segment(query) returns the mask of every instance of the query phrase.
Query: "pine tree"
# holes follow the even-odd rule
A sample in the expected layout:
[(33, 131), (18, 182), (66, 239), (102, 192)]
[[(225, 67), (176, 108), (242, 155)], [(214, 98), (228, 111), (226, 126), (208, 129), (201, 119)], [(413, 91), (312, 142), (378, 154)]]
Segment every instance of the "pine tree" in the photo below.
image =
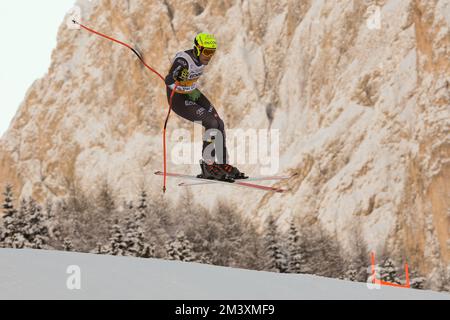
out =
[(138, 241), (136, 233), (136, 226), (135, 222), (130, 216), (126, 216), (124, 221), (123, 230), (123, 241), (125, 244), (125, 248), (124, 255), (129, 256), (137, 256), (137, 252), (134, 247), (135, 247), (135, 243)]
[(60, 241), (61, 232), (60, 225), (57, 223), (54, 205), (52, 201), (48, 199), (47, 198), (45, 205), (45, 210), (43, 214), (45, 223), (45, 227), (46, 227), (48, 231), (49, 243), (52, 247), (56, 247), (57, 245)]
[(97, 197), (97, 205), (98, 209), (104, 211), (102, 212), (104, 216), (111, 216), (115, 210), (116, 209), (113, 195), (111, 189), (107, 183), (103, 183), (100, 189), (100, 191)]
[(12, 186), (8, 184), (5, 189), (4, 194), (3, 192), (4, 197), (3, 208), (3, 225), (0, 231), (0, 247), (12, 247), (12, 244), (15, 231), (15, 216), (17, 211), (14, 207), (13, 200), (13, 191)]
[(41, 249), (47, 246), (49, 239), (49, 234), (41, 207), (31, 198), (28, 203), (25, 218), (25, 223), (23, 227), (23, 233), (26, 240), (26, 246), (35, 249)]
[(319, 235), (320, 233), (320, 241), (321, 245), (320, 248), (323, 261), (321, 274), (328, 277), (337, 278), (343, 273), (344, 273), (346, 268), (344, 258), (343, 260), (342, 250), (337, 239), (337, 235), (331, 235), (324, 230), (325, 229), (320, 228)]
[(95, 198), (91, 194), (88, 198), (76, 184), (72, 184), (69, 189), (69, 193), (67, 197), (59, 203), (55, 211), (57, 224), (60, 226), (60, 233), (58, 237), (59, 243), (59, 247), (63, 247), (63, 239), (69, 237), (72, 242), (75, 249), (80, 252), (87, 252), (92, 249), (99, 240), (100, 237), (102, 241), (108, 238), (108, 225), (101, 214), (101, 210), (97, 210), (98, 208), (94, 203)]
[[(154, 219), (158, 221), (157, 225), (160, 230), (153, 230), (159, 233), (158, 237), (166, 237), (166, 241), (168, 238), (167, 233), (169, 229), (171, 229), (174, 225), (171, 216), (171, 209), (167, 199), (161, 195), (154, 199), (153, 198), (153, 203), (149, 204), (146, 212), (151, 214), (154, 218)], [(177, 212), (177, 217), (183, 217), (182, 212)]]
[(45, 209), (44, 218), (47, 220), (52, 220), (56, 217), (55, 216), (53, 209), (53, 202), (51, 200), (47, 199), (45, 202)]
[[(90, 252), (99, 242), (104, 243), (109, 240), (111, 233), (111, 227), (113, 224), (113, 219), (117, 215), (113, 194), (109, 187), (106, 183), (101, 184), (100, 189), (88, 195), (83, 192), (83, 190), (74, 183), (70, 186), (68, 196), (63, 200), (57, 203), (54, 211), (55, 217), (55, 224), (58, 226), (56, 234), (59, 248), (63, 248), (63, 242), (65, 238), (70, 238), (74, 247), (77, 251), (84, 252)], [(106, 247), (110, 249), (109, 242)]]
[(268, 271), (278, 272), (283, 273), (287, 271), (287, 264), (284, 252), (283, 253), (282, 247), (279, 241), (279, 237), (277, 227), (274, 218), (271, 216), (269, 216), (266, 228), (266, 233), (264, 238), (265, 242), (266, 262), (265, 264)]
[(154, 253), (154, 244), (148, 244), (145, 238), (144, 233), (145, 212), (146, 206), (139, 206), (135, 211), (131, 211), (130, 215), (125, 219), (125, 242), (127, 247), (126, 254), (137, 257), (144, 257), (146, 258), (153, 257)]
[(254, 225), (247, 219), (243, 218), (241, 214), (232, 206), (221, 201), (218, 204), (212, 212), (210, 212), (200, 205), (195, 205), (193, 209), (188, 209), (188, 205), (192, 203), (190, 193), (185, 193), (178, 204), (177, 208), (177, 212), (181, 212), (179, 220), (177, 224), (182, 225), (185, 234), (192, 243), (194, 252), (196, 252), (197, 257), (196, 261), (202, 263), (250, 269), (260, 269), (263, 267), (260, 262), (261, 251), (261, 241)]
[(241, 217), (235, 213), (234, 208), (227, 205), (220, 201), (214, 214), (213, 224), (215, 224), (216, 234), (214, 241), (212, 243), (211, 255), (216, 264), (233, 267), (237, 267), (242, 264), (246, 254), (243, 250), (246, 244), (244, 241), (243, 223)]
[(9, 200), (12, 199), (12, 192), (7, 197), (5, 192), (6, 199), (5, 203), (5, 207), (9, 208), (5, 210), (5, 216), (3, 222), (4, 223), (3, 242), (4, 247), (10, 248), (21, 249), (25, 247), (27, 243), (24, 233), (25, 227), (25, 222), (26, 212), (27, 208), (25, 200), (22, 200), (20, 205), (19, 210), (14, 209), (10, 204), (11, 204)]
[[(145, 219), (142, 228), (150, 241), (150, 245), (156, 249), (152, 257), (164, 258), (166, 254), (165, 249), (165, 244), (171, 239), (168, 233), (169, 225), (167, 216), (169, 211), (165, 204), (161, 202), (161, 206), (157, 205), (161, 201), (156, 201), (151, 203), (145, 210)], [(164, 223), (162, 219), (166, 219)]]
[(419, 276), (417, 272), (413, 271), (410, 275), (410, 284), (411, 288), (416, 289), (424, 289), (425, 287), (426, 282), (426, 278), (421, 276)]
[(358, 281), (357, 277), (358, 273), (355, 266), (354, 265), (350, 265), (350, 266), (347, 271), (346, 271), (344, 276), (340, 277), (340, 279), (348, 281), (352, 281), (354, 282)]
[(144, 212), (146, 211), (148, 207), (147, 198), (148, 198), (147, 194), (145, 190), (142, 190), (141, 193), (139, 201), (138, 210), (142, 212)]
[(389, 258), (388, 258), (386, 259), (385, 259), (380, 269), (380, 276), (381, 280), (392, 283), (400, 284), (401, 282), (399, 278), (397, 276), (397, 269), (393, 261)]
[[(350, 281), (366, 282), (368, 278), (368, 274), (367, 271), (370, 266), (370, 255), (368, 247), (363, 235), (361, 222), (357, 221), (351, 233), (351, 238), (353, 240), (349, 243), (351, 256), (345, 264), (349, 266), (346, 271), (347, 278), (355, 279)], [(353, 275), (350, 278), (349, 274)]]
[(92, 233), (93, 235), (90, 239), (89, 244), (89, 248), (96, 246), (98, 242), (103, 242), (108, 237), (110, 229), (109, 227), (114, 223), (113, 221), (117, 214), (117, 209), (115, 204), (113, 192), (108, 184), (104, 182), (101, 187), (98, 194), (95, 199), (94, 203), (89, 204), (90, 209), (83, 211), (87, 219), (85, 228), (87, 233)]
[(345, 272), (345, 264), (341, 254), (341, 249), (335, 236), (330, 236), (318, 222), (313, 224), (307, 225), (306, 224), (302, 226), (301, 243), (304, 252), (305, 266), (303, 273), (308, 273), (328, 277), (337, 278), (341, 277)]
[(68, 252), (72, 252), (74, 248), (72, 242), (69, 238), (65, 238), (63, 244), (63, 250)]
[(203, 253), (198, 256), (198, 262), (202, 264), (213, 264), (213, 262), (210, 256), (206, 253)]
[(304, 268), (305, 263), (302, 250), (300, 243), (300, 238), (296, 227), (292, 219), (288, 233), (288, 273), (302, 273)]
[(126, 245), (123, 232), (118, 220), (116, 219), (114, 224), (111, 229), (110, 233), (110, 237), (109, 239), (110, 241), (107, 253), (117, 256), (122, 256), (126, 254), (127, 250), (127, 245)]
[(180, 249), (180, 260), (183, 261), (190, 262), (195, 260), (195, 256), (191, 242), (185, 237), (184, 233), (182, 233), (177, 236), (177, 240), (180, 245), (179, 247)]
[(189, 262), (194, 261), (195, 256), (191, 242), (185, 236), (184, 232), (178, 232), (175, 240), (169, 241), (166, 245), (167, 256), (165, 257), (171, 260), (175, 260)]
[(11, 224), (12, 230), (14, 230), (11, 236), (6, 242), (9, 243), (9, 247), (19, 249), (25, 248), (27, 241), (24, 235), (25, 225), (25, 218), (27, 213), (27, 209), (26, 200), (21, 200), (19, 208), (12, 217)]
[(177, 249), (174, 244), (175, 241), (174, 240), (170, 240), (165, 243), (165, 247), (166, 253), (165, 258), (169, 260), (179, 260), (178, 257), (178, 253)]
[(156, 248), (153, 242), (149, 243), (144, 244), (144, 246), (140, 254), (140, 257), (143, 258), (152, 258), (156, 256), (155, 251), (156, 253)]
[(97, 254), (103, 254), (108, 253), (107, 251), (102, 244), (103, 243), (98, 242), (96, 245), (96, 248), (90, 251), (90, 253)]
[(4, 198), (3, 208), (4, 218), (12, 215), (17, 211), (14, 209), (13, 200), (13, 191), (12, 186), (8, 184), (5, 189), (4, 194), (3, 192)]

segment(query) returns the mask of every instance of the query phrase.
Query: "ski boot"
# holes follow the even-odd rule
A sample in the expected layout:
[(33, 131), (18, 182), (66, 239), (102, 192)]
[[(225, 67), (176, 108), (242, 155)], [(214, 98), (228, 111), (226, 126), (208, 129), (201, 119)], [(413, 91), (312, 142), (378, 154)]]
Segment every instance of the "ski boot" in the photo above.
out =
[(241, 179), (248, 179), (248, 176), (241, 172), (235, 167), (228, 164), (220, 164), (216, 165), (218, 166), (232, 178), (236, 180)]
[(234, 182), (234, 179), (217, 164), (215, 162), (211, 164), (207, 164), (204, 160), (200, 160), (200, 167), (201, 165), (202, 174), (201, 174), (197, 176), (198, 178), (216, 180), (231, 182)]

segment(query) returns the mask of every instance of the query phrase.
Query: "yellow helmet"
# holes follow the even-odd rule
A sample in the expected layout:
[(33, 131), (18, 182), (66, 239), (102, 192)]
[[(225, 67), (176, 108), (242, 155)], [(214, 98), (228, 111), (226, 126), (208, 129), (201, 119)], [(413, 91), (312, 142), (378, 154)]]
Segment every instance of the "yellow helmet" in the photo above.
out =
[(212, 56), (215, 52), (217, 48), (217, 43), (215, 38), (214, 35), (205, 33), (199, 33), (195, 38), (194, 42), (194, 46), (196, 50), (196, 55), (199, 56), (203, 53), (206, 56)]

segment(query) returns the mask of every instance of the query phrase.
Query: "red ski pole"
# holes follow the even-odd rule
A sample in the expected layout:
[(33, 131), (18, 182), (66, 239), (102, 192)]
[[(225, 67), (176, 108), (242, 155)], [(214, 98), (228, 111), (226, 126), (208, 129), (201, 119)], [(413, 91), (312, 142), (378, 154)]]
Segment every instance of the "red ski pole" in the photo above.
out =
[[(156, 70), (151, 67), (145, 62), (140, 54), (130, 45), (118, 40), (87, 27), (80, 23), (75, 20), (72, 20), (73, 23), (78, 25), (82, 28), (90, 32), (106, 39), (112, 41), (128, 48), (138, 57), (145, 67), (157, 75), (165, 83), (165, 79)], [(166, 193), (167, 166), (166, 162), (166, 130), (172, 107), (172, 99), (174, 94), (177, 87), (176, 83), (175, 86), (170, 97), (169, 108), (167, 116), (165, 122), (163, 130), (163, 150), (164, 156), (163, 154), (164, 175), (163, 192)]]

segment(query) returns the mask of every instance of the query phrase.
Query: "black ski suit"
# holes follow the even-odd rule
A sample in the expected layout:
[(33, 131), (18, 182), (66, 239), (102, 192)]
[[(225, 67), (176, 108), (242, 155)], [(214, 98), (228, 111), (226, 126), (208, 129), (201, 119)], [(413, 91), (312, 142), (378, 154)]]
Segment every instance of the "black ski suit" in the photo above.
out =
[[(202, 158), (206, 161), (215, 161), (218, 163), (228, 163), (228, 156), (226, 146), (226, 140), (225, 127), (224, 123), (211, 103), (203, 94), (199, 92), (199, 97), (194, 100), (189, 94), (176, 92), (173, 97), (172, 108), (175, 113), (185, 119), (194, 122), (200, 122), (205, 129), (205, 133), (203, 137), (203, 143)], [(173, 85), (176, 79), (183, 68), (189, 68), (189, 64), (186, 59), (178, 56), (175, 60), (165, 80), (167, 86), (167, 96), (169, 103), (172, 90), (169, 86)], [(201, 66), (200, 62), (194, 54), (192, 49), (184, 52), (189, 55), (197, 66)], [(219, 131), (223, 139), (217, 139)]]

